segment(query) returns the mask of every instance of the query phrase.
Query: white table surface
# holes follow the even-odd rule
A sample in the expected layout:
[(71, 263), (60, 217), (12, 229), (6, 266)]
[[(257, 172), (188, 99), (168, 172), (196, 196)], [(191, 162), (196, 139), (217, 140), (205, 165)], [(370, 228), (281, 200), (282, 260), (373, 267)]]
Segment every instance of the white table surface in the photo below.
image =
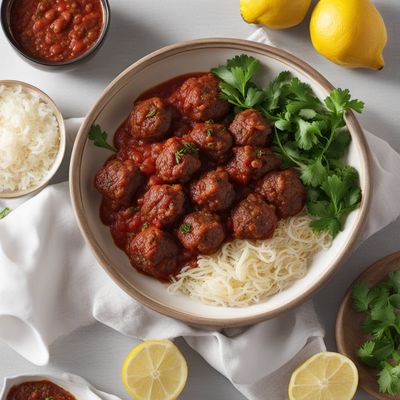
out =
[[(242, 21), (239, 14), (238, 0), (111, 0), (112, 22), (106, 42), (95, 58), (88, 63), (69, 73), (52, 73), (36, 70), (18, 57), (0, 32), (0, 79), (14, 79), (23, 80), (38, 86), (52, 97), (60, 107), (65, 117), (84, 115), (104, 88), (118, 73), (142, 56), (165, 45), (182, 40), (205, 37), (234, 37), (245, 38), (255, 29)], [(400, 153), (400, 3), (396, 0), (375, 0), (376, 4), (383, 15), (388, 29), (389, 41), (384, 53), (386, 62), (385, 69), (379, 72), (363, 70), (347, 70), (330, 63), (315, 52), (309, 40), (308, 23), (287, 31), (272, 32), (273, 39), (290, 51), (306, 60), (323, 74), (336, 86), (349, 88), (353, 96), (366, 101), (366, 109), (360, 120), (363, 126), (389, 142)], [(60, 370), (78, 374), (86, 378), (99, 388), (119, 395), (123, 399), (129, 399), (120, 382), (120, 368), (124, 357), (137, 342), (97, 323), (59, 340), (51, 347), (51, 364), (45, 368), (36, 367), (19, 356), (0, 341), (0, 378), (16, 374)], [(357, 249), (327, 285), (314, 297), (318, 313), (326, 329), (326, 342), (329, 349), (335, 350), (334, 326), (337, 309), (344, 292), (354, 278), (370, 264), (400, 248), (400, 219), (371, 238)], [(239, 400), (243, 398), (226, 379), (212, 369), (180, 339), (178, 343), (189, 362), (189, 378), (187, 387), (180, 398), (184, 400), (217, 399)], [(371, 398), (360, 391), (356, 398), (360, 400)]]

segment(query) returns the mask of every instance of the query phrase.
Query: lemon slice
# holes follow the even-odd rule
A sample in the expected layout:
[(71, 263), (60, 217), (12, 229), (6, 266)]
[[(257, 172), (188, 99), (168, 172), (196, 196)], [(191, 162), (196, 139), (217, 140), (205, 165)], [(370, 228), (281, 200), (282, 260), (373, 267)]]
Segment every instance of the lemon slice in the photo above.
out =
[(290, 400), (348, 400), (352, 399), (357, 389), (358, 383), (358, 372), (353, 362), (348, 358), (338, 353), (330, 352), (320, 352), (310, 358), (293, 372), (289, 384), (288, 394)]
[(186, 361), (179, 349), (170, 340), (155, 340), (153, 341), (146, 341), (137, 346), (127, 355), (122, 368), (122, 380), (125, 387), (130, 394), (137, 400), (172, 400), (176, 399), (183, 389), (186, 383), (188, 370)]

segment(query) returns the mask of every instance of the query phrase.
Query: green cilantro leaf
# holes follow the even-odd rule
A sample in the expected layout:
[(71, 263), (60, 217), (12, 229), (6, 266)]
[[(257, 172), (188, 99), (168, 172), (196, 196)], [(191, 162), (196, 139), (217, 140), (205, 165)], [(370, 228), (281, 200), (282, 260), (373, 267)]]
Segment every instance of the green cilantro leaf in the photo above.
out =
[(111, 145), (107, 143), (107, 133), (101, 129), (102, 128), (98, 125), (92, 125), (90, 129), (89, 134), (88, 136), (90, 140), (92, 140), (95, 146), (107, 149), (116, 152), (117, 150)]
[(368, 286), (365, 282), (359, 282), (361, 283), (356, 283), (353, 287), (351, 293), (351, 298), (352, 306), (356, 311), (360, 312), (368, 310), (369, 305), (371, 300), (370, 294), (370, 290)]
[(363, 112), (364, 103), (358, 100), (351, 100), (350, 93), (348, 89), (342, 89), (338, 88), (333, 90), (330, 94), (325, 100), (325, 103), (329, 110), (338, 115), (342, 114), (346, 111), (351, 109), (359, 113)]
[(400, 392), (400, 365), (393, 366), (387, 362), (385, 362), (382, 370), (378, 374), (378, 378), (379, 390), (382, 392), (392, 394), (392, 395)]
[(309, 150), (315, 145), (319, 143), (319, 138), (321, 135), (319, 124), (317, 121), (309, 122), (299, 118), (297, 121), (298, 128), (295, 134), (296, 141), (300, 149)]
[(157, 109), (155, 108), (151, 108), (153, 109), (150, 109), (146, 115), (145, 119), (146, 118), (149, 118), (154, 117), (157, 113)]
[(0, 219), (2, 219), (6, 217), (11, 211), (11, 209), (7, 207), (3, 208), (0, 212)]
[(265, 95), (263, 91), (256, 88), (252, 80), (254, 76), (261, 67), (261, 63), (253, 57), (245, 55), (241, 55), (227, 61), (226, 65), (221, 65), (218, 67), (210, 69), (212, 70), (210, 71), (220, 78), (222, 82), (220, 82), (221, 96), (222, 98), (240, 108), (251, 108), (262, 101), (264, 99)]
[(396, 293), (400, 294), (400, 271), (392, 271), (394, 272), (390, 272), (388, 276), (388, 282), (393, 289)]
[(184, 224), (181, 224), (179, 229), (182, 234), (186, 234), (190, 233), (191, 229), (191, 225), (186, 223), (182, 223)]
[(327, 178), (327, 172), (326, 168), (322, 164), (321, 159), (318, 158), (313, 162), (307, 165), (302, 169), (301, 178), (302, 181), (305, 185), (309, 185), (313, 187), (317, 187), (321, 185)]
[(379, 362), (375, 358), (373, 353), (375, 348), (375, 342), (373, 341), (367, 341), (358, 349), (357, 353), (358, 357), (367, 365), (373, 368), (377, 368), (379, 366)]

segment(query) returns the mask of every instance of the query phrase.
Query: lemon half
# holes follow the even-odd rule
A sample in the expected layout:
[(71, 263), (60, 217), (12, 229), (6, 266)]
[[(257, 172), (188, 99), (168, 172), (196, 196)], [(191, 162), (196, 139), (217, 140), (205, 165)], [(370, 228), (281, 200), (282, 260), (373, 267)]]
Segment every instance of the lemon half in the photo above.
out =
[(298, 368), (293, 373), (290, 380), (288, 392), (289, 400), (350, 400), (354, 397), (358, 384), (358, 372), (356, 367), (350, 359), (338, 353), (330, 352), (322, 352), (314, 355)]
[(125, 387), (130, 394), (137, 400), (173, 400), (177, 398), (185, 386), (187, 378), (188, 370), (186, 361), (179, 349), (170, 340), (156, 340), (154, 341), (146, 341), (137, 346), (127, 355), (122, 368), (122, 380)]

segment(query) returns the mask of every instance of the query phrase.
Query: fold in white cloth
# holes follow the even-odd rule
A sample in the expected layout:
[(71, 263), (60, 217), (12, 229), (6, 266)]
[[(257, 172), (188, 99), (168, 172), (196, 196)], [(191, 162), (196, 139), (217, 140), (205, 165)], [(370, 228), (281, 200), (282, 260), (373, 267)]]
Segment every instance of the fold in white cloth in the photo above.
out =
[[(48, 345), (58, 337), (65, 335), (77, 328), (97, 320), (124, 334), (141, 339), (174, 338), (182, 335), (189, 345), (201, 354), (207, 362), (225, 376), (249, 399), (284, 399), (290, 373), (297, 365), (316, 352), (326, 349), (323, 342), (323, 329), (320, 325), (311, 302), (306, 303), (294, 310), (274, 319), (246, 328), (226, 329), (221, 331), (195, 328), (157, 313), (144, 307), (129, 297), (111, 281), (89, 251), (77, 227), (70, 203), (68, 183), (53, 184), (22, 204), (16, 201), (10, 202), (0, 201), (0, 207), (9, 206), (14, 210), (0, 222), (0, 337), (28, 360), (39, 365), (47, 364), (49, 358)], [(371, 210), (364, 234), (364, 239), (399, 217), (400, 189), (397, 184), (397, 172), (400, 168), (400, 156), (384, 141), (366, 132), (366, 136), (374, 155), (372, 162), (374, 192)], [(67, 130), (72, 144), (80, 119), (67, 120)], [(390, 191), (391, 197), (385, 196)]]

